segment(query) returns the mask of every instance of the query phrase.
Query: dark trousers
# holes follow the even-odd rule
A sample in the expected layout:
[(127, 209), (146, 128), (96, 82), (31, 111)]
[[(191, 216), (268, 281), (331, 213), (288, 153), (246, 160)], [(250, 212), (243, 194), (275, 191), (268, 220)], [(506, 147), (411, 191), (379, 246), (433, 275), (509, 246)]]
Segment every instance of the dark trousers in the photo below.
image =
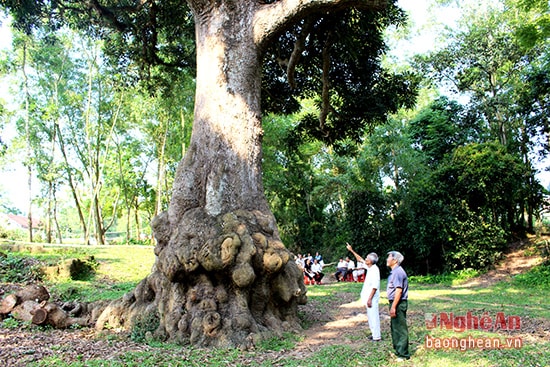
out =
[(345, 280), (345, 276), (347, 271), (347, 268), (337, 268), (337, 270), (335, 274), (334, 274), (337, 281), (341, 281), (340, 280), (339, 276), (342, 275), (342, 280)]
[[(410, 358), (409, 345), (408, 329), (406, 319), (406, 314), (408, 306), (407, 300), (401, 300), (398, 304), (396, 308), (396, 317), (391, 319), (391, 328), (392, 342), (397, 356), (403, 358)], [(390, 302), (390, 307), (391, 309), (392, 302)]]
[(324, 277), (324, 273), (320, 272), (316, 273), (314, 273), (314, 280), (317, 282), (321, 282), (322, 278)]

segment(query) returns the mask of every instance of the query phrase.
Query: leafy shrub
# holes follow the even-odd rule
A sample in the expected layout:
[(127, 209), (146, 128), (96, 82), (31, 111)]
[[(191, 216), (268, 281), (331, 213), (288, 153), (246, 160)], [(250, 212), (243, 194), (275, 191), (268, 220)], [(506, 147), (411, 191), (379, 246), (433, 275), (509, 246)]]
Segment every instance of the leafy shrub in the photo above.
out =
[(448, 251), (445, 255), (445, 259), (450, 268), (458, 270), (470, 268), (475, 269), (484, 269), (489, 267), (495, 263), (501, 256), (507, 245), (506, 236), (506, 232), (498, 226), (490, 223), (486, 223), (479, 219), (472, 216), (465, 221), (458, 223), (458, 228), (454, 229), (455, 235), (455, 239), (450, 243), (454, 244), (454, 248)]
[(118, 246), (118, 245), (123, 246), (129, 245), (142, 246), (149, 246), (154, 245), (154, 241), (151, 240), (153, 239), (143, 239), (131, 238), (127, 241), (125, 237), (118, 237), (120, 238), (116, 238), (110, 239), (108, 241), (109, 245)]
[(132, 238), (128, 241), (130, 245), (147, 246), (154, 244), (154, 243), (155, 242), (150, 239), (136, 239)]
[[(86, 295), (86, 282), (82, 282), (64, 281), (66, 282), (53, 283), (49, 284), (48, 288), (53, 299), (60, 299), (66, 301), (87, 300)], [(93, 290), (97, 292), (97, 287)]]
[(88, 280), (94, 275), (97, 268), (99, 264), (92, 255), (84, 260), (76, 259), (71, 260), (69, 269), (70, 273), (71, 279), (76, 280)]
[(38, 260), (28, 257), (18, 257), (11, 254), (6, 254), (0, 253), (0, 281), (5, 282), (22, 283), (40, 281), (44, 277), (41, 269), (42, 265)]
[(151, 339), (152, 335), (156, 331), (160, 324), (160, 318), (157, 312), (147, 312), (143, 314), (136, 317), (132, 326), (130, 336), (131, 340), (138, 342), (144, 342)]
[(28, 236), (28, 233), (23, 230), (19, 229), (11, 229), (1, 228), (0, 226), (0, 238), (8, 240), (17, 241), (22, 241), (27, 240)]
[(519, 274), (514, 277), (514, 283), (522, 286), (533, 287), (550, 288), (550, 261), (546, 261), (546, 262), (537, 266), (533, 268), (529, 271), (525, 273)]
[(79, 280), (84, 281), (91, 280), (96, 273), (99, 263), (96, 261), (94, 256), (89, 256), (83, 259), (74, 258), (62, 260), (53, 265), (48, 266), (43, 268), (44, 274), (44, 279), (55, 281), (72, 280)]

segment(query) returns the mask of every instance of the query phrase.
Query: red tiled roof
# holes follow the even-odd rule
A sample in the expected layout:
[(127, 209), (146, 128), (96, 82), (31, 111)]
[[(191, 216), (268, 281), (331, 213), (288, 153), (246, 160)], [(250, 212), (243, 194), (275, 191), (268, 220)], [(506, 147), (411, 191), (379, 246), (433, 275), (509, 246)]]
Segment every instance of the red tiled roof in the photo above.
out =
[[(21, 216), (12, 214), (7, 214), (8, 218), (13, 221), (17, 223), (20, 227), (27, 229), (28, 227), (28, 218), (26, 217)], [(32, 226), (34, 229), (38, 229), (41, 225), (41, 221), (35, 218), (32, 218)]]

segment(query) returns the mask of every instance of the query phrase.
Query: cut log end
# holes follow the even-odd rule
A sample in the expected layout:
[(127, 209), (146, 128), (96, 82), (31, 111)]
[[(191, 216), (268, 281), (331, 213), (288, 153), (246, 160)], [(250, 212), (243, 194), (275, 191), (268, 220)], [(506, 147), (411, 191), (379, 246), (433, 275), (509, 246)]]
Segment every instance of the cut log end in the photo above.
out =
[(16, 295), (14, 294), (10, 294), (4, 298), (0, 304), (0, 314), (9, 314), (14, 308), (17, 304), (18, 303), (18, 299)]
[(44, 324), (47, 319), (48, 314), (46, 310), (42, 308), (39, 308), (34, 310), (30, 313), (34, 316), (32, 316), (31, 322), (36, 325), (40, 325)]

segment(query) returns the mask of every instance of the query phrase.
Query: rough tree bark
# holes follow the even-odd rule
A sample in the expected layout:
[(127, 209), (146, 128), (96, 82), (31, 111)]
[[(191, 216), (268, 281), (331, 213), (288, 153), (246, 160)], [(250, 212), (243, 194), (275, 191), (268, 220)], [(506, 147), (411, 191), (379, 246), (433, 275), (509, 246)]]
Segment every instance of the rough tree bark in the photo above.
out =
[(157, 245), (155, 249), (156, 261), (151, 274), (122, 299), (111, 303), (97, 318), (96, 327), (101, 329), (105, 325), (130, 327), (146, 315), (156, 315), (159, 321), (153, 334), (159, 338), (202, 346), (234, 346), (249, 349), (260, 339), (300, 329), (297, 313), (298, 305), (307, 302), (303, 276), (280, 239), (276, 223), (264, 195), (261, 173), (261, 141), (262, 135), (260, 101), (261, 73), (261, 51), (270, 37), (295, 21), (315, 10), (359, 5), (372, 8), (381, 5), (381, 1), (284, 0), (269, 4), (252, 1), (224, 0), (220, 1), (188, 0), (195, 17), (197, 53), (196, 103), (191, 143), (178, 169), (173, 189), (173, 195), (168, 211), (160, 214), (152, 222)]

